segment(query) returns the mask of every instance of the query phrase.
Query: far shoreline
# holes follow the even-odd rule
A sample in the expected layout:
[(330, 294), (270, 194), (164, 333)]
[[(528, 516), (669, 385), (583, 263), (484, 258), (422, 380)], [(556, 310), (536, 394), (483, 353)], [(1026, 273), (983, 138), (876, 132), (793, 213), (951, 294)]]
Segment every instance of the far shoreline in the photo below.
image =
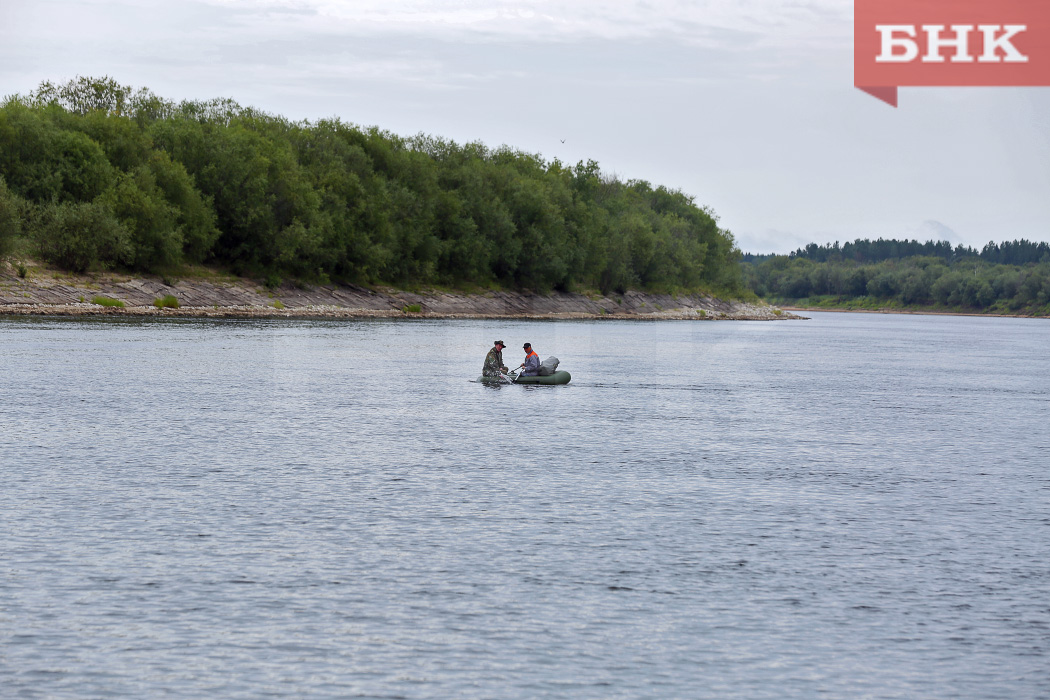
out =
[(1050, 317), (1033, 315), (953, 311), (886, 309), (860, 309), (830, 308), (795, 306), (778, 306), (782, 310), (792, 312), (862, 313), (869, 314), (889, 314), (912, 315), (947, 316), (1006, 318), (1017, 318), (1046, 320)]

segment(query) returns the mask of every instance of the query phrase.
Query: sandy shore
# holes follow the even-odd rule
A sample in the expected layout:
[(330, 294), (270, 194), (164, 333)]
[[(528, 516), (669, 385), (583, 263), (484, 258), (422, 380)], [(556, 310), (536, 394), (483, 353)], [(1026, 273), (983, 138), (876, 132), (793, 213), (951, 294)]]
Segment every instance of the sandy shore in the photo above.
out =
[[(253, 280), (218, 275), (191, 279), (168, 280), (152, 277), (132, 277), (116, 274), (75, 275), (37, 266), (21, 279), (10, 264), (0, 265), (0, 314), (84, 316), (104, 315), (239, 318), (366, 318), (370, 317), (487, 319), (492, 318), (582, 319), (790, 320), (802, 317), (765, 304), (722, 300), (704, 295), (670, 295), (633, 292), (610, 295), (553, 292), (549, 294), (504, 291), (460, 293), (438, 290), (408, 291), (392, 289), (326, 285), (310, 286), (283, 285), (270, 290)], [(157, 309), (153, 302), (171, 294), (181, 304), (179, 309)], [(107, 307), (91, 302), (99, 296), (122, 301), (125, 308)]]

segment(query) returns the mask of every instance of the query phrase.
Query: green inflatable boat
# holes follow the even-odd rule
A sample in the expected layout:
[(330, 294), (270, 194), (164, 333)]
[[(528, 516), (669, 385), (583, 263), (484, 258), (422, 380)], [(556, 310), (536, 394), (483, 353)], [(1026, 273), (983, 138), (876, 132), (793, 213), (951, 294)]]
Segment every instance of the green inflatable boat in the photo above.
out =
[(545, 376), (519, 376), (513, 379), (513, 383), (522, 384), (560, 385), (569, 383), (571, 379), (570, 373), (563, 370), (556, 370), (553, 374)]
[[(505, 377), (511, 380), (510, 383), (521, 384), (558, 385), (568, 384), (571, 380), (571, 376), (569, 372), (562, 370), (557, 370), (553, 374), (544, 376), (517, 376), (512, 373), (508, 373)], [(482, 376), (477, 380), (482, 382), (505, 383), (507, 380), (503, 377), (488, 377)]]

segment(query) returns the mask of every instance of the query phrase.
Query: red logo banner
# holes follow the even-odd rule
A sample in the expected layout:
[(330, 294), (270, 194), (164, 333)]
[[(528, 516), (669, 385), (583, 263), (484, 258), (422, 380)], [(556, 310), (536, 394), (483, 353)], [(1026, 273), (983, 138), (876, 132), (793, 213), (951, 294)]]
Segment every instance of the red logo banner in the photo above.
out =
[(898, 86), (1050, 86), (1050, 0), (855, 0), (854, 70), (856, 87), (896, 107)]

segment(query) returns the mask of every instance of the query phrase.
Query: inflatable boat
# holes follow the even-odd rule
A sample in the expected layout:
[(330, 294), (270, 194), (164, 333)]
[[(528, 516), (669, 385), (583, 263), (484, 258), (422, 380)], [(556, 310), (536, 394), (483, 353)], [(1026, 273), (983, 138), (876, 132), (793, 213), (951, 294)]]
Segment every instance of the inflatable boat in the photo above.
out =
[(567, 384), (571, 380), (571, 376), (569, 372), (562, 370), (556, 370), (553, 374), (545, 376), (518, 376), (513, 379), (513, 383), (522, 384), (535, 384), (554, 385)]
[(522, 384), (557, 385), (569, 384), (571, 377), (569, 372), (562, 370), (557, 370), (552, 375), (538, 376), (518, 376), (513, 373), (495, 377), (479, 377), (478, 381), (482, 382), (505, 383), (510, 379), (509, 383)]

